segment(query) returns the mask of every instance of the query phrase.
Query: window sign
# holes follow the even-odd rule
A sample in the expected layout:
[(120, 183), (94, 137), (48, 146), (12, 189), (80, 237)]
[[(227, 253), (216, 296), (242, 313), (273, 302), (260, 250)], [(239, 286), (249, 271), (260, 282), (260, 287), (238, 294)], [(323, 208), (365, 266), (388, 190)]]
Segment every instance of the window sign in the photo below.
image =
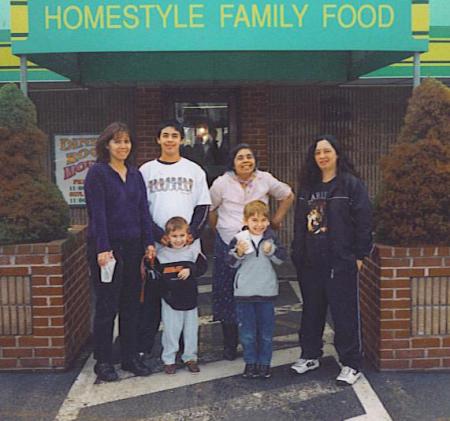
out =
[(56, 183), (62, 192), (67, 203), (71, 206), (85, 206), (84, 187), (84, 181), (88, 170), (94, 163), (96, 159), (95, 146), (98, 136), (97, 134), (77, 134), (73, 135), (54, 135), (55, 176)]

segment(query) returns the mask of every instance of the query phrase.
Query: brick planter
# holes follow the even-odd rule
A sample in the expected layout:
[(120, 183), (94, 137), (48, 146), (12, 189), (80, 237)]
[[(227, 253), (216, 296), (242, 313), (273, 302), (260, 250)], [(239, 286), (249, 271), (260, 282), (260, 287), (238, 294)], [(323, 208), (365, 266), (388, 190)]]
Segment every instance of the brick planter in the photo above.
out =
[(361, 272), (360, 281), (360, 298), (362, 322), (363, 346), (366, 357), (378, 370), (450, 369), (450, 247), (393, 247), (376, 245), (372, 254)]
[(47, 369), (66, 369), (78, 354), (90, 334), (90, 290), (85, 245), (85, 227), (73, 227), (67, 239), (46, 243), (0, 246), (0, 370)]

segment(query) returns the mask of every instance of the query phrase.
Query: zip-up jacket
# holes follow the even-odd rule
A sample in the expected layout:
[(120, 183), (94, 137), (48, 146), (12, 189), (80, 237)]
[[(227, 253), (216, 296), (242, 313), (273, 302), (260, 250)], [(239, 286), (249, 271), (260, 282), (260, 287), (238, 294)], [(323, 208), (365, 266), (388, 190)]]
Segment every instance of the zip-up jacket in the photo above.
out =
[[(333, 269), (344, 266), (346, 262), (354, 262), (358, 259), (362, 259), (370, 253), (372, 246), (372, 208), (366, 188), (360, 179), (350, 174), (341, 174), (328, 193), (326, 211), (328, 229), (327, 234), (329, 262)], [(294, 239), (292, 243), (292, 260), (298, 271), (303, 265), (309, 265), (320, 260), (320, 256), (314, 256), (315, 250), (307, 249), (307, 215), (309, 211), (308, 203), (312, 191), (301, 191), (297, 197), (294, 225)]]
[[(192, 246), (187, 246), (181, 249), (172, 249), (168, 247), (161, 247), (158, 251), (158, 256), (156, 260), (157, 267), (161, 274), (161, 278), (159, 282), (161, 296), (173, 309), (181, 311), (191, 310), (197, 306), (197, 298), (198, 294), (196, 277), (203, 275), (206, 270), (206, 259), (201, 253), (196, 256)], [(186, 268), (190, 269), (190, 274), (188, 278), (183, 280), (178, 277), (179, 272)]]
[[(286, 250), (278, 241), (273, 231), (269, 228), (264, 233), (258, 245), (251, 241), (251, 245), (253, 249), (251, 253), (238, 256), (236, 252), (236, 247), (237, 241), (234, 237), (229, 246), (228, 264), (232, 267), (237, 269), (234, 280), (234, 294), (236, 301), (270, 301), (275, 299), (278, 294), (278, 283), (277, 276), (273, 267), (272, 263), (279, 265), (287, 258), (287, 254)], [(272, 246), (271, 252), (266, 256), (262, 248), (265, 241), (271, 242)]]

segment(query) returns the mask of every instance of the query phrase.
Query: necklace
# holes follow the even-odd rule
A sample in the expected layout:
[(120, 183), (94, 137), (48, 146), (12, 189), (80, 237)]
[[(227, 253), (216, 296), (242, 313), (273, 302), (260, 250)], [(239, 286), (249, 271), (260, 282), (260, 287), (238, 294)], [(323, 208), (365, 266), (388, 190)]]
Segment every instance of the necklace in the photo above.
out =
[(247, 179), (243, 179), (239, 178), (236, 174), (235, 177), (236, 179), (242, 187), (242, 188), (246, 189), (245, 188), (251, 187), (253, 181), (255, 177), (255, 175), (253, 174)]

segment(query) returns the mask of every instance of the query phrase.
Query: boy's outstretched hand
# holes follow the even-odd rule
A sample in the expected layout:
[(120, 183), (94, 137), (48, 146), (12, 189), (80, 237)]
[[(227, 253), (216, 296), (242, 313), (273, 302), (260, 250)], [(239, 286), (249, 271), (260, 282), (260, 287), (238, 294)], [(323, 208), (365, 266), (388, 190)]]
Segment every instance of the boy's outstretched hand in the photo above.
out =
[(190, 269), (188, 268), (184, 268), (178, 273), (177, 277), (182, 280), (186, 280), (190, 275)]
[(263, 252), (267, 255), (271, 253), (272, 251), (272, 243), (268, 241), (265, 241), (262, 246)]
[(239, 257), (242, 257), (245, 253), (249, 247), (249, 243), (243, 240), (239, 240), (236, 245), (236, 252)]

